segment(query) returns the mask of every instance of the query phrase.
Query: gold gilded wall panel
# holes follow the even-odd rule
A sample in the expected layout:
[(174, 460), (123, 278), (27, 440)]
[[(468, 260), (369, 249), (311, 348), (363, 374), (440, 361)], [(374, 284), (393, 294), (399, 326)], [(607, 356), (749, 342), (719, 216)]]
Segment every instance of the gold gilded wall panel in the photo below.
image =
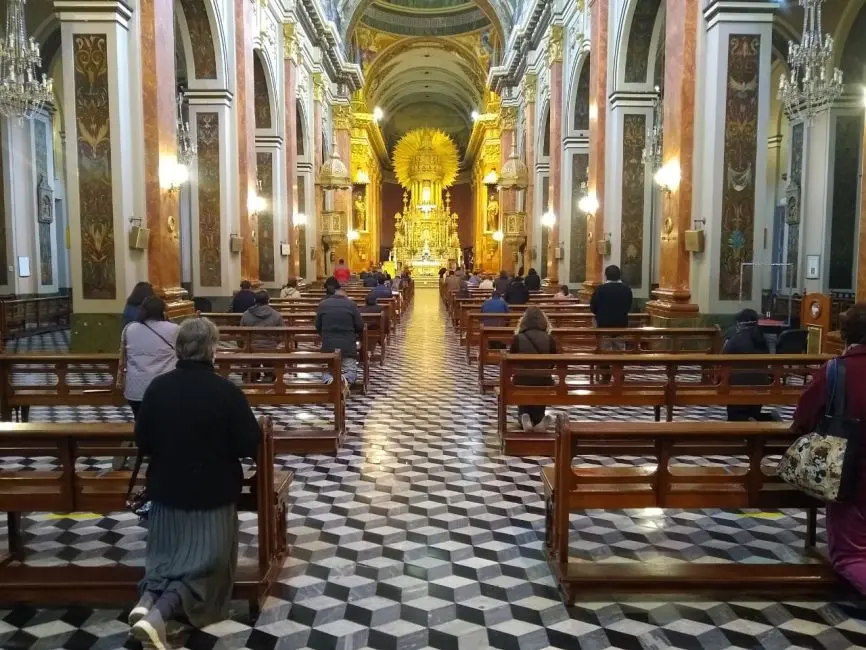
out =
[(113, 299), (117, 298), (110, 129), (110, 94), (108, 72), (107, 38), (105, 34), (75, 34), (73, 43), (75, 110), (79, 195), (82, 278), (82, 297), (86, 299)]
[(257, 175), (260, 186), (260, 196), (265, 200), (265, 208), (258, 216), (259, 279), (264, 282), (275, 282), (274, 227), (273, 204), (273, 154), (269, 152), (257, 152)]
[(210, 20), (203, 0), (181, 0), (181, 4), (186, 21), (191, 43), (193, 65), (196, 78), (201, 79), (217, 79), (217, 73), (216, 56)]
[(220, 286), (222, 282), (221, 255), (220, 143), (219, 138), (219, 114), (215, 112), (203, 112), (196, 115), (196, 130), (198, 175), (197, 180), (199, 224), (199, 273), (201, 286), (214, 287)]

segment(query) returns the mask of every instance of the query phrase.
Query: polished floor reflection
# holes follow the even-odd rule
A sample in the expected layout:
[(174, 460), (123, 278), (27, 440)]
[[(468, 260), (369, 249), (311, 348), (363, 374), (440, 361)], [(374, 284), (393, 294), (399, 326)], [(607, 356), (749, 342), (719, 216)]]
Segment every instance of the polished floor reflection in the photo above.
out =
[[(176, 646), (194, 649), (353, 649), (411, 650), (419, 648), (537, 650), (549, 647), (599, 649), (845, 648), (866, 647), (866, 611), (856, 602), (779, 602), (760, 600), (728, 602), (664, 596), (615, 602), (582, 602), (570, 610), (563, 605), (544, 558), (540, 466), (549, 460), (501, 457), (496, 446), (494, 398), (477, 394), (474, 367), (467, 366), (456, 337), (445, 318), (435, 289), (419, 289), (382, 369), (376, 367), (369, 396), (352, 398), (347, 419), (352, 437), (337, 456), (283, 457), (280, 462), (297, 470), (288, 530), (294, 550), (260, 619), (250, 626), (241, 603), (233, 619), (198, 632), (177, 631)], [(642, 561), (658, 555), (677, 560), (751, 563), (779, 560), (803, 537), (802, 512), (768, 513), (646, 510), (618, 512), (591, 511), (573, 518), (573, 554), (586, 559)], [(0, 648), (86, 649), (132, 647), (122, 609), (38, 609), (21, 607), (0, 611)], [(43, 562), (141, 562), (145, 532), (129, 514), (76, 520), (44, 515), (27, 519), (28, 544)], [(72, 420), (126, 419), (130, 415), (123, 409), (34, 409), (34, 419)], [(651, 418), (651, 412), (638, 409), (574, 410), (573, 418)], [(318, 422), (320, 414), (314, 409), (261, 409), (285, 424)], [(19, 348), (63, 348), (66, 337), (57, 334), (19, 342)], [(245, 515), (241, 522), (245, 555), (254, 553), (255, 518)], [(693, 419), (724, 418), (721, 409), (695, 409), (679, 416)], [(608, 463), (611, 459), (593, 458), (586, 462)]]

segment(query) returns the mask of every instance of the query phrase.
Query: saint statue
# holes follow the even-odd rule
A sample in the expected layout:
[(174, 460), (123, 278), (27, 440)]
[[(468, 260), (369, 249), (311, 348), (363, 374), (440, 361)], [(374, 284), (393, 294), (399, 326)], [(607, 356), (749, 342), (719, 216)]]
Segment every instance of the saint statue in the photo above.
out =
[(358, 194), (356, 198), (354, 206), (355, 216), (355, 226), (356, 230), (364, 232), (367, 231), (367, 207), (363, 195)]
[(491, 196), (488, 201), (487, 208), (487, 226), (486, 230), (492, 232), (498, 230), (499, 204), (495, 197)]
[(431, 252), (430, 250), (429, 243), (425, 241), (422, 254), (422, 260), (427, 261), (429, 261), (431, 257)]

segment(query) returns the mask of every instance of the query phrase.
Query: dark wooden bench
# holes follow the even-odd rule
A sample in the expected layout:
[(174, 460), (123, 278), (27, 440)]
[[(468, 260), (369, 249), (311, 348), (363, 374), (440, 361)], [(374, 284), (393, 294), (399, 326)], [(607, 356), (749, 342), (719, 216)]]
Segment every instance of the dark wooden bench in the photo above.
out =
[[(132, 424), (98, 423), (37, 423), (21, 424), (1, 423), (0, 428), (0, 458), (36, 457), (53, 459), (54, 469), (0, 469), (0, 511), (8, 513), (8, 551), (0, 557), (0, 602), (43, 605), (136, 602), (138, 595), (138, 583), (143, 576), (143, 567), (118, 564), (107, 566), (83, 566), (70, 563), (62, 566), (36, 566), (28, 563), (21, 528), (21, 515), (27, 513), (60, 513), (91, 512), (105, 514), (125, 511), (125, 497), (130, 475), (130, 470), (84, 469), (79, 460), (130, 455), (129, 442), (134, 440)], [(259, 418), (261, 441), (254, 469), (245, 473), (243, 492), (237, 510), (257, 513), (258, 549), (256, 564), (238, 566), (232, 598), (249, 601), (254, 614), (263, 604), (270, 587), (278, 577), (288, 550), (286, 533), (289, 489), (293, 473), (274, 470), (275, 454), (273, 428), (270, 418)]]
[(0, 336), (2, 340), (68, 328), (71, 314), (71, 296), (52, 296), (20, 299), (14, 298), (0, 300)]
[[(329, 408), (333, 413), (334, 426), (330, 429), (306, 429), (277, 432), (277, 454), (335, 453), (341, 447), (345, 434), (345, 401), (339, 379), (328, 385), (321, 382), (319, 375), (326, 371), (340, 378), (341, 361), (339, 353), (266, 353), (246, 354), (220, 353), (215, 362), (216, 371), (233, 380), (244, 392), (251, 406), (319, 405)], [(126, 402), (116, 384), (118, 354), (1, 354), (0, 359), (0, 416), (6, 421), (12, 420), (13, 411), (20, 410), (22, 421), (28, 422), (30, 408), (34, 406), (124, 406)], [(265, 372), (274, 374), (274, 382), (260, 383), (252, 380)]]
[[(611, 329), (591, 328), (554, 328), (551, 332), (556, 342), (558, 354), (646, 354), (651, 353), (690, 354), (715, 354), (720, 352), (723, 344), (722, 334), (718, 327), (708, 328), (671, 328), (665, 329), (648, 327)], [(497, 385), (498, 379), (485, 377), (487, 366), (498, 366), (502, 352), (508, 349), (515, 335), (513, 327), (489, 327), (482, 325), (479, 342), (478, 375), (479, 390), (483, 393), (489, 388)], [(613, 351), (608, 343), (617, 340), (618, 349)]]
[[(590, 314), (590, 308), (589, 304), (582, 304), (577, 301), (570, 301), (542, 302), (540, 297), (529, 303), (516, 305), (509, 305), (509, 312), (516, 312), (523, 313), (528, 307), (538, 307), (548, 314), (552, 312), (572, 312)], [(452, 316), (452, 323), (457, 330), (462, 332), (466, 330), (467, 324), (467, 313), (479, 311), (486, 300), (455, 298)]]
[[(483, 313), (479, 311), (469, 311), (466, 315), (465, 337), (462, 342), (466, 349), (466, 355), (467, 363), (471, 363), (474, 357), (472, 349), (480, 345), (480, 330), (482, 326), (493, 327), (510, 327), (515, 330), (524, 312), (513, 311), (506, 313)], [(595, 322), (592, 314), (585, 310), (579, 308), (568, 310), (545, 312), (551, 327), (558, 329), (569, 328), (591, 328)], [(649, 325), (649, 315), (644, 313), (629, 314), (629, 327), (645, 327)]]
[[(552, 573), (560, 585), (570, 606), (580, 594), (590, 598), (600, 591), (644, 594), (653, 591), (683, 592), (725, 589), (729, 590), (758, 589), (770, 592), (792, 589), (802, 591), (825, 589), (840, 582), (833, 571), (816, 550), (817, 509), (821, 504), (776, 478), (774, 459), (794, 441), (789, 425), (781, 423), (678, 422), (674, 423), (634, 422), (570, 422), (562, 415), (557, 421), (555, 463), (541, 469), (547, 517), (547, 550)], [(746, 509), (777, 510), (789, 507), (807, 510), (804, 562), (771, 564), (703, 563), (680, 562), (664, 559), (617, 563), (585, 561), (569, 557), (570, 512), (594, 509), (612, 510), (648, 507), (686, 509)], [(651, 457), (650, 461), (631, 466), (574, 466), (574, 459), (591, 455)], [(703, 458), (707, 463), (700, 466), (676, 460), (685, 456)], [(744, 462), (725, 464), (718, 456), (746, 458)]]
[[(524, 432), (507, 424), (508, 408), (522, 405), (610, 407), (653, 407), (657, 421), (664, 407), (667, 421), (671, 421), (675, 407), (744, 405), (795, 406), (804, 388), (823, 368), (823, 364), (830, 358), (825, 355), (706, 355), (702, 354), (594, 355), (522, 355), (503, 353), (500, 360), (500, 378), (496, 391), (498, 402), (498, 431), (504, 453), (517, 456), (552, 456), (554, 449), (554, 434), (550, 432)], [(522, 386), (515, 383), (516, 374), (553, 377), (553, 386)], [(749, 385), (731, 384), (733, 373), (755, 378)]]

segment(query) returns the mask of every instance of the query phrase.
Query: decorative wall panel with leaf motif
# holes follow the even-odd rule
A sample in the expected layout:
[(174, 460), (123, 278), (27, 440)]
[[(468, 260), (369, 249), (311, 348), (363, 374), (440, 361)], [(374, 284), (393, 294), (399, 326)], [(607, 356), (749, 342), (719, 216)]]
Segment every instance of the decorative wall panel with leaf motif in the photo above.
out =
[(257, 152), (257, 174), (260, 185), (260, 194), (265, 203), (265, 208), (258, 216), (259, 279), (264, 282), (275, 282), (275, 254), (274, 247), (275, 243), (274, 230), (273, 199), (273, 154), (269, 152)]
[(196, 115), (197, 169), (197, 182), (199, 225), (199, 275), (201, 287), (219, 287), (222, 283), (221, 252), (221, 208), (220, 185), (220, 118), (217, 112), (201, 112)]
[(645, 203), (645, 167), (642, 160), (642, 153), (646, 143), (646, 114), (625, 114), (624, 119), (624, 126), (622, 147), (623, 151), (623, 168), (621, 194), (622, 205), (621, 224), (621, 268), (624, 282), (635, 288), (642, 287), (643, 277), (644, 211)]

